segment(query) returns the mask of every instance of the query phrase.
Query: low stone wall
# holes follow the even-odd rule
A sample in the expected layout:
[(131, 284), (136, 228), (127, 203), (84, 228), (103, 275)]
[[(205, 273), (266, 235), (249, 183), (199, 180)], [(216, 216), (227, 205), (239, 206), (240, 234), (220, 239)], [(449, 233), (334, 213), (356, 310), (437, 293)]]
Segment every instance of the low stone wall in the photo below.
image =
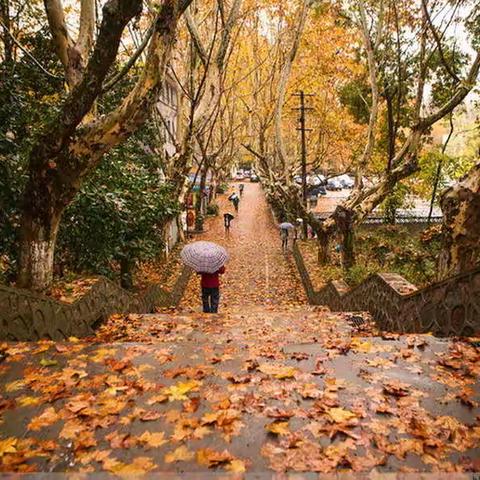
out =
[(43, 295), (33, 293), (29, 291), (0, 285), (0, 340), (25, 341), (43, 339), (62, 340), (71, 336), (80, 337), (92, 334), (96, 326), (102, 322), (110, 315), (116, 313), (151, 313), (155, 307), (164, 307), (176, 305), (180, 302), (191, 274), (190, 269), (184, 268), (171, 291), (166, 291), (158, 285), (153, 285), (141, 295), (132, 294), (106, 278), (100, 277), (87, 294), (71, 304), (60, 302)]
[(308, 299), (312, 304), (329, 306), (334, 311), (369, 311), (382, 330), (406, 333), (423, 333), (430, 332), (438, 336), (480, 336), (480, 268), (465, 274), (459, 275), (419, 290), (398, 274), (386, 273), (372, 275), (353, 290), (343, 281), (331, 281), (319, 291), (314, 291), (308, 271), (299, 248), (294, 246), (294, 256)]

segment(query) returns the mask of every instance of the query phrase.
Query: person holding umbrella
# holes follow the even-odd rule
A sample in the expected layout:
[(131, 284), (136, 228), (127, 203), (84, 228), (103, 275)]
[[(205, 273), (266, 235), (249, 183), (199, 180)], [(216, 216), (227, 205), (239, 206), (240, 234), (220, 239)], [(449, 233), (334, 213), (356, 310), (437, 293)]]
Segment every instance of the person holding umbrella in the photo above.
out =
[(223, 215), (224, 221), (225, 232), (228, 234), (230, 230), (231, 221), (235, 218), (234, 217), (231, 213), (226, 213)]
[(280, 231), (280, 235), (282, 242), (282, 248), (283, 252), (288, 250), (288, 246), (289, 230), (295, 228), (293, 224), (286, 222), (284, 222), (279, 225)]
[(201, 285), (202, 295), (203, 313), (218, 313), (218, 310), (220, 298), (220, 282), (219, 275), (224, 274), (225, 272), (225, 267), (223, 266), (214, 273), (209, 273), (201, 272)]
[(201, 275), (201, 294), (204, 313), (218, 313), (220, 297), (220, 282), (219, 275), (225, 273), (225, 264), (228, 259), (228, 254), (225, 248), (212, 242), (204, 241), (198, 241), (186, 245), (182, 250), (181, 257), (185, 265), (191, 268)]
[(233, 204), (236, 212), (238, 212), (238, 208), (240, 200), (239, 196), (234, 192), (228, 198)]

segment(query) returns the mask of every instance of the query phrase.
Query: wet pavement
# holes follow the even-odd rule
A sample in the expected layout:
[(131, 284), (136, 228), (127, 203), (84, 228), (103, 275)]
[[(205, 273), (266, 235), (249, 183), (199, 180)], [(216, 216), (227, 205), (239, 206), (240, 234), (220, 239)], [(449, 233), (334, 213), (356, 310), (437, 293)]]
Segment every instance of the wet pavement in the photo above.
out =
[[(181, 309), (156, 315), (113, 315), (93, 338), (64, 342), (1, 343), (0, 368), (0, 472), (106, 472), (119, 475), (164, 472), (186, 476), (279, 472), (314, 472), (330, 474), (372, 472), (468, 472), (480, 470), (480, 349), (465, 341), (437, 339), (428, 335), (401, 335), (378, 332), (368, 318), (356, 326), (350, 313), (333, 313), (324, 308), (308, 306), (290, 254), (282, 253), (278, 234), (259, 186), (248, 183), (229, 237), (225, 236), (220, 218), (211, 219), (200, 238), (218, 241), (229, 249), (231, 256), (223, 282), (220, 315), (199, 314), (198, 278), (191, 280)], [(224, 197), (220, 202), (222, 214), (229, 205)]]

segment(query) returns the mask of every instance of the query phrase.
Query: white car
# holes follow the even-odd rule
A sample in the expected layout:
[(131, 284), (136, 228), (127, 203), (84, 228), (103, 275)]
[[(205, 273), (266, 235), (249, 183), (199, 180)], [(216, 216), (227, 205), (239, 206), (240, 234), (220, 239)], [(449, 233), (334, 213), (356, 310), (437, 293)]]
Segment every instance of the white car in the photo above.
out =
[(354, 179), (348, 175), (347, 174), (341, 175), (339, 175), (341, 176), (334, 178), (339, 181), (343, 188), (353, 188), (355, 183)]

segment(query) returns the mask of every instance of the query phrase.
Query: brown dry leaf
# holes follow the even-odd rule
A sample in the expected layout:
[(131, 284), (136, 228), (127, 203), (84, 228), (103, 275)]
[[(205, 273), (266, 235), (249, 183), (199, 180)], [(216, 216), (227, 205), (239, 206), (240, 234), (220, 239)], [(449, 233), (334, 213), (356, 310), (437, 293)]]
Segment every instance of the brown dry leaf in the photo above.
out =
[(397, 397), (403, 397), (409, 395), (409, 386), (398, 381), (392, 380), (384, 383), (383, 388), (384, 393)]
[(219, 452), (209, 448), (204, 448), (206, 449), (201, 449), (196, 452), (196, 459), (199, 464), (207, 466), (211, 468), (218, 466), (222, 464), (231, 463), (235, 458), (226, 450)]
[(167, 401), (169, 397), (165, 394), (159, 394), (154, 396), (149, 398), (150, 399), (146, 402), (148, 405), (152, 405), (156, 403), (162, 403)]
[(53, 407), (48, 407), (43, 413), (38, 416), (33, 418), (28, 425), (27, 429), (33, 431), (37, 431), (43, 428), (49, 426), (55, 423), (59, 420), (59, 416)]
[(164, 459), (166, 463), (172, 463), (182, 461), (188, 461), (192, 460), (195, 456), (194, 452), (189, 451), (185, 445), (182, 445), (172, 452), (166, 454)]

